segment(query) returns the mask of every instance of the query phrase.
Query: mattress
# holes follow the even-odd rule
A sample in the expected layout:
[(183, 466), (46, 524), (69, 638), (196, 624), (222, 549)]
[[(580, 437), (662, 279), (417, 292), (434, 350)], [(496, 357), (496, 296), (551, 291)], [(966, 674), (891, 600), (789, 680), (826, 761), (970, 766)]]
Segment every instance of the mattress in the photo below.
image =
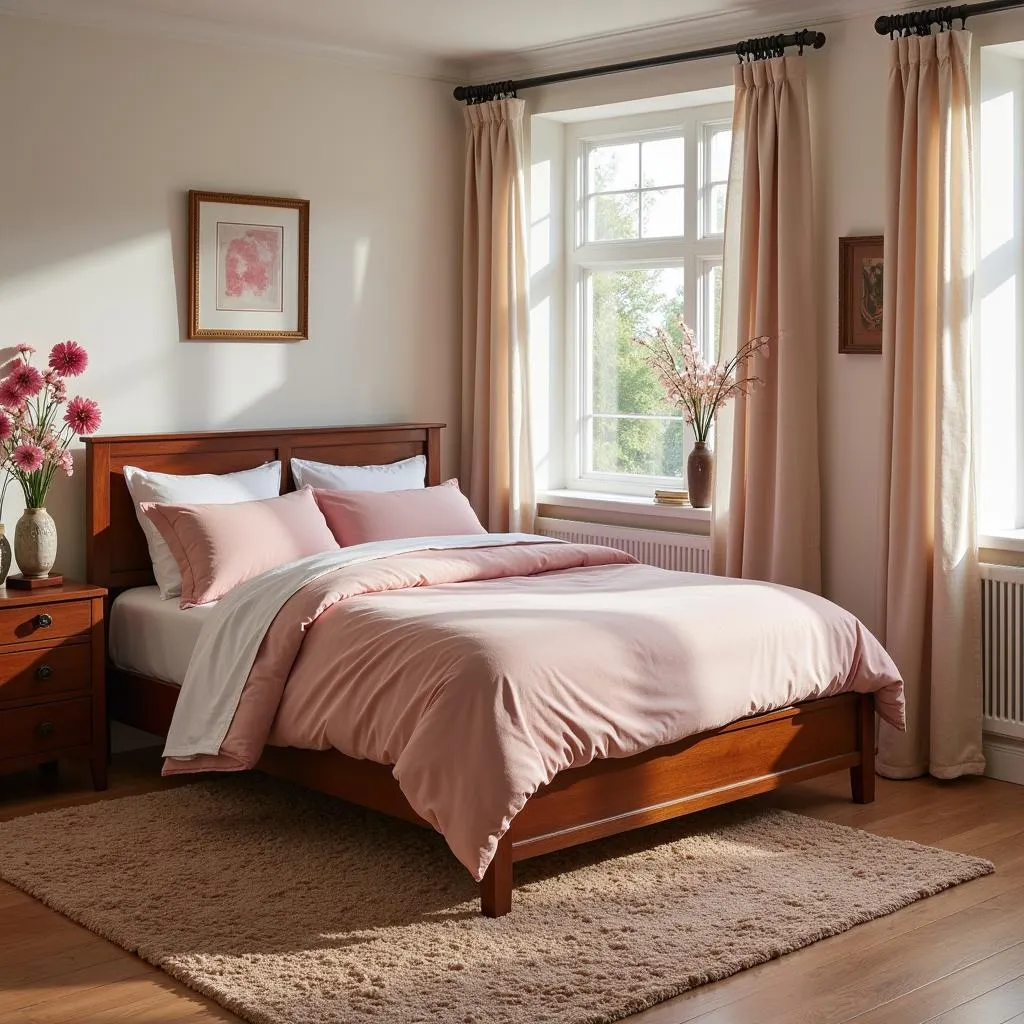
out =
[(189, 662), (203, 624), (216, 604), (209, 604), (185, 610), (180, 608), (176, 599), (163, 600), (156, 586), (130, 589), (119, 595), (113, 603), (110, 615), (109, 652), (111, 660), (118, 668), (148, 677), (179, 685), (183, 682)]

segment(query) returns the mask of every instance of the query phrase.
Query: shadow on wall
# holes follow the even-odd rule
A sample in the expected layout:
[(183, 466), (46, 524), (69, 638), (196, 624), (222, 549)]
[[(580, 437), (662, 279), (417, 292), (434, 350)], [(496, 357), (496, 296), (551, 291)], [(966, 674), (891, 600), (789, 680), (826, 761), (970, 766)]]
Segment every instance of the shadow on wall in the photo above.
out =
[[(115, 306), (95, 311), (77, 334), (91, 355), (85, 376), (69, 381), (69, 395), (84, 394), (99, 401), (105, 419), (100, 433), (144, 433), (209, 429), (218, 430), (454, 419), (459, 368), (457, 343), (441, 354), (425, 329), (421, 337), (410, 336), (409, 317), (395, 304), (393, 239), (374, 240), (371, 211), (364, 213), (366, 223), (356, 224), (328, 206), (319, 211), (311, 229), (310, 340), (291, 343), (189, 341), (185, 336), (187, 292), (186, 195), (177, 191), (167, 197), (169, 228), (93, 255), (92, 260), (107, 263), (94, 286), (111, 290), (109, 279), (132, 264), (145, 264), (149, 303), (160, 326), (140, 329), (140, 344), (110, 345), (108, 337), (130, 337), (124, 309)], [(85, 450), (75, 444), (73, 477), (56, 476), (46, 502), (60, 533), (56, 570), (72, 578), (84, 578), (85, 502)], [(18, 274), (22, 305), (65, 306), (60, 297), (82, 288), (81, 277), (90, 275), (90, 260), (82, 256), (43, 275)], [(402, 285), (414, 306), (437, 309), (436, 274), (423, 262), (418, 278)], [(18, 486), (12, 481), (0, 516), (11, 536), (25, 504)], [(451, 422), (445, 443), (447, 467), (454, 468), (458, 426)], [(36, 334), (37, 365), (62, 334), (43, 339)], [(458, 308), (453, 274), (449, 310)], [(77, 307), (73, 294), (66, 306)]]

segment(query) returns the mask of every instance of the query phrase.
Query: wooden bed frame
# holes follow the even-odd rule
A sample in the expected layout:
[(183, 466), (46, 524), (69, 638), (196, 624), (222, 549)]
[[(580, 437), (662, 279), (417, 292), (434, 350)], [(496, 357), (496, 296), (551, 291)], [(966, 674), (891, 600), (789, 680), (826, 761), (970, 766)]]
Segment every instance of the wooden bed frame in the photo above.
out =
[[(532, 797), (511, 824), (481, 884), (482, 913), (495, 918), (511, 911), (514, 862), (771, 790), (782, 785), (850, 768), (853, 800), (864, 803), (874, 800), (874, 696), (846, 694), (740, 720), (722, 728), (628, 758), (600, 760), (562, 772)], [(427, 483), (439, 484), (441, 424), (400, 425), (87, 438), (87, 565), (89, 582), (108, 588), (111, 601), (121, 590), (154, 583), (147, 546), (121, 471), (125, 464), (170, 473), (230, 473), (277, 459), (282, 461), (282, 491), (293, 489), (288, 459), (299, 457), (340, 465), (383, 464), (423, 453), (427, 459)], [(410, 807), (387, 766), (336, 753), (268, 747), (257, 769), (369, 808), (429, 827)], [(107, 667), (108, 702), (112, 718), (158, 735), (166, 735), (179, 689), (173, 685)]]

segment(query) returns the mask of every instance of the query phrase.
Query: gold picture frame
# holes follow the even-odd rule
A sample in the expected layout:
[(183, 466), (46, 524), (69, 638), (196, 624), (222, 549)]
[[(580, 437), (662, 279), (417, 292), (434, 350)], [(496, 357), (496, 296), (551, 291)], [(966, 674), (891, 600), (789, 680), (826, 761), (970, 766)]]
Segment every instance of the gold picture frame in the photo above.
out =
[(839, 352), (847, 354), (881, 354), (884, 283), (883, 236), (853, 236), (839, 238)]
[(188, 337), (192, 340), (263, 341), (296, 341), (308, 338), (308, 282), (309, 200), (192, 190), (188, 192), (188, 246), (189, 250)]

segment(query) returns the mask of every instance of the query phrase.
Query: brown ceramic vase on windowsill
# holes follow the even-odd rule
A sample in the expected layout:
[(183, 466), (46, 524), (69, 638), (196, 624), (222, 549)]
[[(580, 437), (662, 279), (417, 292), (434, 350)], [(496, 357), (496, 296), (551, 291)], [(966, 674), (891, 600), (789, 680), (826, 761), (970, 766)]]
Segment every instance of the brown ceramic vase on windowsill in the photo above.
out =
[(711, 505), (713, 462), (713, 453), (706, 443), (697, 441), (687, 460), (687, 488), (691, 507), (700, 509), (707, 508)]

